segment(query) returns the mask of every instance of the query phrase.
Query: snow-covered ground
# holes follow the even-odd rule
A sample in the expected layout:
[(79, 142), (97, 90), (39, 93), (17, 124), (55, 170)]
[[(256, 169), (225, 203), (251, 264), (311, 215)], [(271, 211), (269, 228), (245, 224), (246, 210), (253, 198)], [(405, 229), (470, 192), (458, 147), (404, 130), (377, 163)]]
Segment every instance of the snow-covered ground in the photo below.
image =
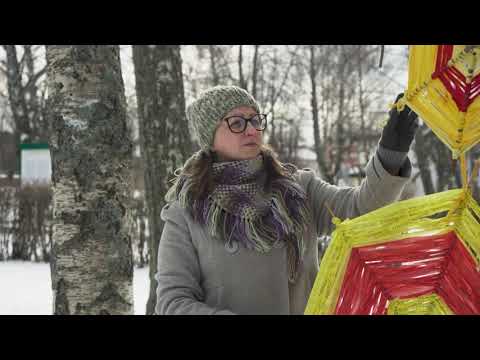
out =
[[(17, 261), (9, 261), (5, 262), (0, 262), (0, 315), (48, 315), (52, 314), (52, 294), (51, 287), (50, 268), (48, 264)], [(145, 314), (146, 303), (148, 298), (149, 286), (148, 267), (134, 270), (134, 310), (136, 315), (141, 315)]]

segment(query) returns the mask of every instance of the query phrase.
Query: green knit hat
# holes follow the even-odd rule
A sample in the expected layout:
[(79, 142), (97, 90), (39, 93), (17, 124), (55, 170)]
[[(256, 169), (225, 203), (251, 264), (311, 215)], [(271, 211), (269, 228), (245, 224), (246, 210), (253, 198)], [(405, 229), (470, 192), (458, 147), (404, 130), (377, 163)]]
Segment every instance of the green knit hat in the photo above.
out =
[(188, 120), (191, 124), (200, 147), (204, 150), (208, 150), (213, 144), (214, 134), (219, 121), (229, 112), (235, 108), (241, 106), (249, 106), (260, 112), (258, 103), (255, 100), (246, 90), (236, 86), (215, 86), (202, 93), (199, 98), (192, 103), (187, 107), (186, 114)]

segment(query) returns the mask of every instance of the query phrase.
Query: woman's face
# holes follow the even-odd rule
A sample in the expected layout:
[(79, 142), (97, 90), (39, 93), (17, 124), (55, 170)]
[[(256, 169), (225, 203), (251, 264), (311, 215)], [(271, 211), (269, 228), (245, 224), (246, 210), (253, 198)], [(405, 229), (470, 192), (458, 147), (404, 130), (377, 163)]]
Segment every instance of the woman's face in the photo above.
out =
[[(235, 133), (231, 131), (227, 122), (225, 119), (235, 116), (237, 116), (249, 119), (256, 115), (257, 113), (253, 108), (245, 106), (241, 106), (230, 111), (220, 122), (215, 133), (213, 146), (213, 150), (217, 153), (219, 160), (223, 161), (242, 160), (248, 160), (256, 158), (260, 153), (260, 148), (262, 144), (262, 137), (263, 131), (259, 131), (253, 127), (249, 121), (244, 132), (239, 133)], [(233, 128), (235, 125), (235, 119), (230, 119), (230, 123)]]

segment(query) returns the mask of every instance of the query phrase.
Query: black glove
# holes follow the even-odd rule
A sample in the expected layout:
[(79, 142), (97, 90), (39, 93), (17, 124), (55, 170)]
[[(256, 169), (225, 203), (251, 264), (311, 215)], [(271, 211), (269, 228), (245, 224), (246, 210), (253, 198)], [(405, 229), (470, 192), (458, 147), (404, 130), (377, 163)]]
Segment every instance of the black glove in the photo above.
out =
[[(389, 113), (389, 119), (383, 130), (380, 141), (380, 145), (387, 149), (402, 152), (408, 152), (411, 144), (414, 138), (419, 125), (417, 114), (406, 105), (405, 108), (399, 113), (396, 108), (391, 109)], [(403, 92), (397, 96), (395, 103), (403, 97)]]

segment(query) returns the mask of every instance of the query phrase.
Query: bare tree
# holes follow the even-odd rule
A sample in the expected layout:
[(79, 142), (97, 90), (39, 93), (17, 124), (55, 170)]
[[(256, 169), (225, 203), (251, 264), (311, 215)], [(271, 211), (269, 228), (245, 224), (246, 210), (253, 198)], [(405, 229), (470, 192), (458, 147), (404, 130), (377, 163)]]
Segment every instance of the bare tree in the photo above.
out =
[(358, 87), (357, 97), (358, 99), (358, 115), (360, 122), (360, 130), (358, 140), (360, 146), (357, 148), (361, 149), (365, 163), (361, 164), (362, 167), (366, 165), (372, 144), (369, 140), (371, 131), (372, 123), (367, 120), (367, 111), (371, 104), (372, 92), (378, 90), (375, 88), (365, 86), (365, 78), (374, 68), (373, 56), (377, 51), (376, 47), (371, 47), (359, 45), (355, 48), (356, 58), (357, 79)]
[(311, 107), (313, 123), (314, 149), (317, 159), (318, 167), (327, 181), (332, 183), (337, 181), (336, 176), (342, 164), (355, 152), (361, 149), (367, 159), (372, 147), (376, 145), (380, 131), (375, 131), (373, 121), (368, 119), (373, 91), (366, 87), (365, 80), (369, 78), (371, 73), (374, 68), (372, 59), (377, 47), (369, 46), (347, 45), (335, 45), (317, 46), (311, 45), (306, 47), (308, 63), (308, 75), (310, 79), (311, 91)]
[(476, 161), (480, 161), (480, 144), (475, 145), (470, 151), (470, 158), (469, 158), (472, 170), (472, 185), (473, 189), (472, 190), (472, 194), (476, 201), (480, 203), (480, 168), (476, 168), (477, 172), (473, 173), (475, 169), (475, 163)]
[(296, 165), (300, 167), (304, 167), (305, 165), (301, 158), (300, 159), (299, 151), (301, 147), (301, 142), (304, 140), (301, 134), (300, 128), (294, 125), (299, 121), (297, 119), (291, 118), (286, 118), (279, 122), (279, 124), (276, 135), (277, 139), (275, 144), (280, 144), (277, 150), (277, 154), (282, 162), (291, 163)]
[(243, 71), (243, 46), (239, 44), (238, 68), (239, 70), (239, 86), (244, 89), (247, 89), (248, 85), (244, 76)]
[(39, 83), (46, 71), (45, 66), (36, 72), (33, 52), (31, 44), (23, 46), (23, 56), (18, 60), (17, 47), (14, 45), (3, 45), (6, 55), (6, 67), (5, 71), (7, 80), (8, 95), (12, 116), (14, 133), (17, 140), (17, 144), (20, 144), (22, 134), (27, 141), (46, 141), (49, 133), (48, 125), (44, 118), (45, 105), (44, 107), (45, 92), (39, 90)]
[(253, 97), (256, 98), (256, 91), (258, 74), (259, 56), (259, 45), (254, 45), (253, 52), (252, 62), (251, 67), (251, 89), (249, 86), (250, 81), (249, 80), (249, 76), (245, 74), (244, 65), (244, 51), (243, 53), (244, 46), (239, 44), (238, 63), (238, 67), (239, 79), (238, 83), (240, 87), (250, 91)]
[[(309, 54), (309, 75), (311, 86), (311, 107), (313, 123), (314, 141), (314, 149), (319, 169), (327, 182), (333, 183), (333, 175), (326, 163), (325, 155), (326, 151), (326, 141), (328, 138), (328, 127), (326, 126), (327, 122), (324, 122), (323, 141), (322, 140), (320, 132), (319, 107), (318, 103), (317, 86), (317, 77), (319, 70), (319, 62), (316, 54), (317, 48), (313, 45), (308, 46)], [(329, 93), (329, 88), (324, 88), (322, 97), (323, 101), (323, 108), (327, 107), (326, 112), (328, 115), (328, 104), (326, 100)], [(323, 68), (327, 67), (327, 54), (324, 49), (320, 49), (323, 53)]]
[(48, 116), (53, 128), (50, 140), (53, 172), (52, 177), (53, 182), (54, 214), (53, 246), (51, 266), (54, 314), (133, 314), (133, 266), (131, 236), (130, 169), (132, 145), (126, 121), (126, 105), (118, 46), (67, 46), (53, 45), (47, 47), (48, 81)]
[[(450, 151), (446, 145), (434, 134), (428, 126), (424, 123), (419, 129), (416, 134), (415, 139), (414, 149), (416, 153), (417, 163), (425, 194), (430, 194), (447, 190), (453, 188), (458, 188), (462, 186), (461, 182), (460, 167), (458, 160), (454, 160)], [(433, 181), (432, 172), (432, 166), (429, 164), (433, 164), (434, 172), (436, 176), (436, 182)]]
[(269, 115), (269, 134), (268, 143), (278, 152), (282, 145), (278, 141), (280, 140), (276, 134), (277, 106), (280, 100), (285, 101), (287, 96), (287, 85), (291, 71), (297, 59), (297, 50), (300, 46), (296, 46), (292, 51), (286, 48), (284, 53), (279, 47), (272, 47), (266, 50), (267, 56), (264, 56), (265, 60), (258, 64), (258, 53), (257, 58), (254, 63), (255, 67), (259, 66), (263, 70), (261, 74), (254, 71), (255, 76), (260, 82), (264, 91), (260, 91), (257, 95), (258, 99), (265, 109), (264, 112)]
[(216, 58), (218, 57), (216, 49), (214, 45), (209, 45), (208, 47), (210, 58), (210, 67), (212, 78), (213, 86), (219, 85), (220, 83), (220, 79), (219, 74), (217, 68), (217, 63)]
[(207, 88), (212, 86), (238, 83), (238, 79), (235, 79), (232, 75), (233, 65), (235, 61), (232, 57), (231, 50), (234, 46), (224, 45), (195, 45), (199, 62), (197, 65), (202, 66), (205, 60), (208, 62), (205, 71), (200, 71), (199, 74), (203, 79), (201, 83), (202, 88)]
[(344, 133), (346, 115), (344, 109), (346, 108), (345, 104), (347, 96), (346, 91), (347, 84), (346, 84), (349, 71), (348, 66), (348, 56), (346, 53), (344, 45), (339, 47), (337, 66), (337, 74), (336, 74), (338, 85), (338, 93), (336, 94), (338, 103), (336, 125), (335, 147), (334, 168), (333, 172), (335, 175), (339, 171), (343, 158), (343, 151), (345, 148), (346, 137)]
[(259, 56), (259, 45), (254, 45), (254, 53), (252, 63), (252, 85), (251, 92), (253, 97), (256, 98), (257, 94), (257, 82), (258, 74)]
[(150, 292), (146, 310), (146, 314), (153, 314), (155, 309), (157, 283), (154, 277), (157, 270), (157, 255), (160, 237), (163, 229), (163, 223), (160, 217), (160, 213), (165, 203), (164, 198), (175, 169), (181, 166), (192, 153), (192, 146), (185, 113), (185, 104), (182, 71), (182, 62), (179, 46), (140, 46), (133, 46), (133, 58), (135, 70), (140, 136), (141, 152), (144, 162), (145, 195), (148, 215), (149, 236)]
[[(38, 85), (40, 78), (45, 74), (45, 67), (37, 72), (34, 65), (34, 57), (31, 44), (23, 46), (23, 54), (19, 60), (16, 45), (3, 45), (6, 55), (6, 59), (4, 72), (7, 80), (8, 97), (12, 118), (11, 126), (13, 130), (16, 148), (16, 159), (20, 159), (20, 144), (22, 140), (26, 142), (39, 141), (47, 141), (48, 131), (49, 130), (44, 117), (44, 92), (40, 93), (38, 89)], [(27, 230), (31, 221), (31, 217), (28, 200), (24, 197), (20, 197), (18, 216), (16, 220), (16, 235), (12, 244), (12, 259), (30, 260), (30, 249), (35, 249), (37, 242), (29, 235), (33, 234)], [(21, 163), (17, 160), (17, 164)]]
[(433, 183), (429, 163), (429, 157), (428, 155), (429, 151), (426, 146), (425, 139), (425, 134), (431, 131), (425, 126), (421, 126), (418, 130), (415, 136), (415, 140), (414, 149), (416, 153), (417, 162), (421, 178), (423, 185), (424, 191), (426, 195), (434, 193), (435, 189)]

